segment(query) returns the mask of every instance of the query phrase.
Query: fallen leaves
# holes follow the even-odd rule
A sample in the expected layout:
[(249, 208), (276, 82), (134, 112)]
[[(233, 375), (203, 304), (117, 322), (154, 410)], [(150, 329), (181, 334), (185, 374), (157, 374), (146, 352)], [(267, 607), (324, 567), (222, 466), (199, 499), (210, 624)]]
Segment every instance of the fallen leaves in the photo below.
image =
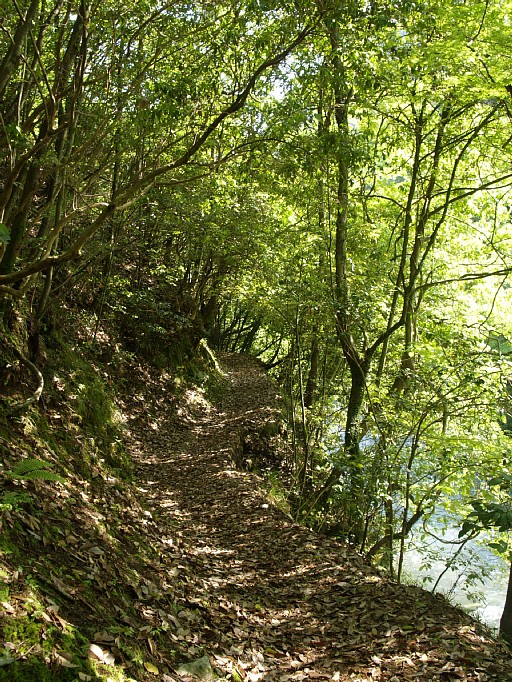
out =
[(96, 660), (106, 665), (115, 665), (115, 658), (113, 654), (107, 650), (103, 650), (102, 648), (92, 642), (89, 646), (87, 652), (90, 659)]
[(154, 675), (158, 675), (161, 673), (160, 672), (157, 666), (150, 662), (145, 661), (144, 664), (144, 668), (149, 672)]
[(75, 657), (73, 653), (63, 652), (54, 651), (54, 659), (57, 663), (59, 665), (63, 667), (70, 668), (78, 668), (79, 666), (75, 661)]
[[(249, 359), (223, 356), (231, 388), (223, 399), (222, 413), (206, 405), (204, 398), (189, 393), (190, 405), (183, 405), (181, 421), (167, 409), (165, 384), (148, 383), (146, 395), (132, 405), (130, 447), (137, 467), (137, 489), (126, 486), (121, 492), (98, 465), (96, 478), (79, 489), (44, 500), (45, 517), (23, 516), (27, 532), (49, 556), (55, 553), (52, 571), (35, 563), (34, 573), (64, 605), (61, 616), (55, 603), (46, 604), (37, 617), (49, 628), (67, 632), (71, 626), (85, 622), (89, 633), (96, 631), (86, 653), (92, 663), (107, 666), (114, 679), (113, 666), (118, 665), (142, 682), (220, 678), (237, 682), (299, 682), (309, 680), (384, 682), (504, 682), (512, 679), (511, 657), (476, 624), (441, 600), (415, 588), (395, 585), (375, 573), (353, 550), (298, 526), (263, 497), (259, 478), (234, 468), (233, 459), (249, 430), (265, 427), (274, 391), (258, 364)], [(24, 611), (23, 601), (4, 595), (0, 604), (0, 618), (9, 619)], [(65, 668), (77, 665), (74, 657), (62, 648), (54, 651), (54, 663)], [(0, 652), (0, 667), (8, 667), (18, 654), (11, 648)], [(134, 651), (141, 663), (134, 674), (130, 661)], [(77, 679), (86, 682), (93, 678), (85, 671), (77, 671)]]

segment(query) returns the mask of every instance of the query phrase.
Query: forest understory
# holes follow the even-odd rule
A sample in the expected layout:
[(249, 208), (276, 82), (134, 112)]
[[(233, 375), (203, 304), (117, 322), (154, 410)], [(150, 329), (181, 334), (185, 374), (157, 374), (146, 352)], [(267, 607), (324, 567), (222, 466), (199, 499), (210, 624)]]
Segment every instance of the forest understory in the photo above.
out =
[[(117, 403), (124, 422), (125, 447), (133, 466), (132, 483), (116, 477), (101, 461), (91, 463), (90, 479), (71, 473), (64, 483), (39, 481), (23, 484), (34, 496), (31, 502), (3, 515), (2, 590), (0, 621), (4, 651), (0, 663), (0, 680), (159, 680), (228, 679), (246, 682), (300, 680), (405, 681), (464, 680), (505, 682), (512, 679), (512, 661), (509, 650), (491, 637), (486, 628), (440, 598), (413, 586), (397, 585), (377, 572), (349, 547), (298, 525), (274, 502), (266, 480), (246, 468), (278, 466), (280, 405), (277, 388), (254, 357), (221, 353), (209, 394), (197, 387), (188, 387), (178, 401), (170, 375), (138, 366), (124, 382), (130, 390)], [(25, 417), (17, 426), (30, 445)], [(2, 440), (3, 465), (8, 467), (6, 440)]]
[[(191, 675), (247, 682), (322, 679), (343, 681), (512, 680), (511, 652), (480, 625), (438, 597), (403, 583), (408, 542), (420, 537), (424, 568), (439, 558), (438, 536), (451, 553), (444, 565), (472, 595), (489, 577), (493, 558), (512, 566), (512, 55), (510, 47), (512, 0), (352, 0), (218, 0), (212, 1), (0, 0), (0, 682), (170, 681)], [(499, 628), (503, 640), (512, 643), (512, 569)]]

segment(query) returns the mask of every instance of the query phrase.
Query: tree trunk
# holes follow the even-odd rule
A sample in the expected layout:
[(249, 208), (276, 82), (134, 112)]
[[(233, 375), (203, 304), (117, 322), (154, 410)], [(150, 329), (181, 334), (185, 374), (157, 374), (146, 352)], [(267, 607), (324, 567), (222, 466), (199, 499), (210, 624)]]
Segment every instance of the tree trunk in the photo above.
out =
[(506, 599), (502, 616), (500, 622), (500, 633), (508, 642), (512, 644), (512, 562), (511, 564)]
[(37, 12), (39, 5), (39, 0), (32, 0), (30, 5), (24, 18), (21, 18), (11, 43), (0, 65), (0, 95), (2, 95), (8, 83), (12, 74), (16, 68), (20, 60), (21, 53), (26, 37), (29, 32)]
[(315, 401), (318, 389), (319, 358), (320, 354), (319, 342), (317, 334), (317, 327), (313, 331), (313, 337), (310, 355), (310, 366), (304, 394), (304, 404), (307, 409), (311, 409)]

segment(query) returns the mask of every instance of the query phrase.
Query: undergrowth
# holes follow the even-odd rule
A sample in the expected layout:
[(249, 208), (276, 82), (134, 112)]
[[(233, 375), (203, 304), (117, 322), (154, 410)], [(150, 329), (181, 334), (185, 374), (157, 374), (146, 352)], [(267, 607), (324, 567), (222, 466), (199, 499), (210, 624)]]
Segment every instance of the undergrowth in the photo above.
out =
[[(154, 656), (156, 648), (165, 650), (170, 661), (180, 653), (160, 621), (174, 606), (168, 603), (167, 589), (161, 583), (158, 527), (139, 504), (132, 462), (124, 447), (126, 417), (118, 405), (138, 391), (138, 382), (157, 381), (174, 391), (164, 399), (175, 402), (191, 383), (199, 385), (215, 400), (221, 400), (224, 389), (222, 374), (214, 369), (212, 354), (202, 346), (192, 361), (181, 367), (162, 371), (143, 365), (129, 352), (111, 355), (112, 338), (92, 342), (90, 331), (79, 325), (75, 335), (55, 331), (44, 340), (43, 352), (38, 362), (46, 386), (39, 404), (14, 417), (3, 403), (0, 407), (0, 682), (57, 681), (68, 682), (154, 680), (158, 661)], [(23, 369), (4, 357), (12, 384), (22, 387), (7, 398), (12, 402), (25, 397), (31, 383)], [(148, 599), (155, 601), (162, 616), (157, 624), (144, 605)], [(12, 335), (9, 341), (24, 346), (24, 337)], [(177, 579), (174, 590), (182, 589)]]
[[(122, 496), (133, 475), (133, 468), (123, 446), (122, 424), (107, 371), (77, 338), (72, 343), (53, 333), (47, 340), (39, 365), (45, 381), (45, 390), (39, 404), (16, 416), (9, 413), (10, 402), (19, 401), (19, 394), (11, 390), (12, 397), (5, 400), (0, 409), (0, 553), (0, 682), (100, 680), (106, 679), (106, 672), (100, 670), (102, 662), (89, 660), (87, 648), (93, 633), (79, 607), (70, 605), (77, 585), (91, 604), (98, 599), (94, 586), (95, 570), (82, 565), (72, 555), (74, 547), (87, 540), (100, 552), (116, 542), (106, 525), (97, 522), (100, 515), (106, 518), (104, 506), (111, 494)], [(4, 376), (9, 376), (10, 386), (19, 385), (21, 394), (30, 387), (30, 378), (4, 353)], [(108, 677), (114, 680), (128, 680), (123, 670), (110, 667)], [(9, 341), (23, 348), (24, 336), (11, 333)]]

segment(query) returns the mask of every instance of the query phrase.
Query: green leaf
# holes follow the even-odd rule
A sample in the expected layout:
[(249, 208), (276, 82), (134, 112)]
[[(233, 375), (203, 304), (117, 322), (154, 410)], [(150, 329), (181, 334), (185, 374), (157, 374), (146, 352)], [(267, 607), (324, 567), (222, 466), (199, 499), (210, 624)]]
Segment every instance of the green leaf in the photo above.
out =
[(0, 667), (3, 667), (8, 665), (14, 662), (16, 660), (13, 658), (8, 654), (1, 657), (0, 658)]
[(461, 536), (465, 535), (475, 529), (476, 527), (475, 523), (467, 520), (463, 522), (461, 529), (458, 534), (458, 537), (463, 537)]
[(488, 485), (492, 487), (497, 486), (504, 490), (509, 488), (512, 482), (512, 476), (503, 472), (502, 474), (496, 476), (492, 478), (488, 481)]
[(149, 662), (144, 662), (144, 666), (147, 671), (155, 675), (159, 675), (159, 669), (153, 663)]
[(8, 473), (11, 478), (19, 480), (38, 480), (57, 481), (62, 483), (66, 480), (59, 475), (49, 470), (53, 466), (48, 462), (33, 458), (28, 458), (21, 461)]
[(23, 460), (14, 466), (10, 473), (12, 477), (18, 478), (22, 476), (31, 472), (36, 471), (52, 469), (54, 467), (51, 463), (41, 460), (33, 458), (28, 458)]
[(502, 334), (491, 334), (487, 340), (487, 345), (493, 350), (498, 352), (502, 355), (508, 355), (512, 354), (512, 343)]
[(57, 481), (62, 483), (66, 480), (56, 473), (45, 470), (36, 470), (23, 475), (16, 478), (23, 480), (36, 480)]
[(8, 229), (6, 225), (5, 224), (0, 222), (0, 243), (7, 244), (10, 240), (10, 234)]
[(501, 474), (500, 476), (496, 476), (492, 478), (488, 481), (488, 485), (491, 486), (495, 486), (500, 485), (500, 486), (507, 482), (509, 483), (512, 481), (512, 477), (510, 475), (506, 474)]
[(502, 541), (500, 542), (495, 542), (489, 543), (489, 547), (496, 550), (501, 553), (505, 553), (507, 551), (508, 547), (507, 543)]

